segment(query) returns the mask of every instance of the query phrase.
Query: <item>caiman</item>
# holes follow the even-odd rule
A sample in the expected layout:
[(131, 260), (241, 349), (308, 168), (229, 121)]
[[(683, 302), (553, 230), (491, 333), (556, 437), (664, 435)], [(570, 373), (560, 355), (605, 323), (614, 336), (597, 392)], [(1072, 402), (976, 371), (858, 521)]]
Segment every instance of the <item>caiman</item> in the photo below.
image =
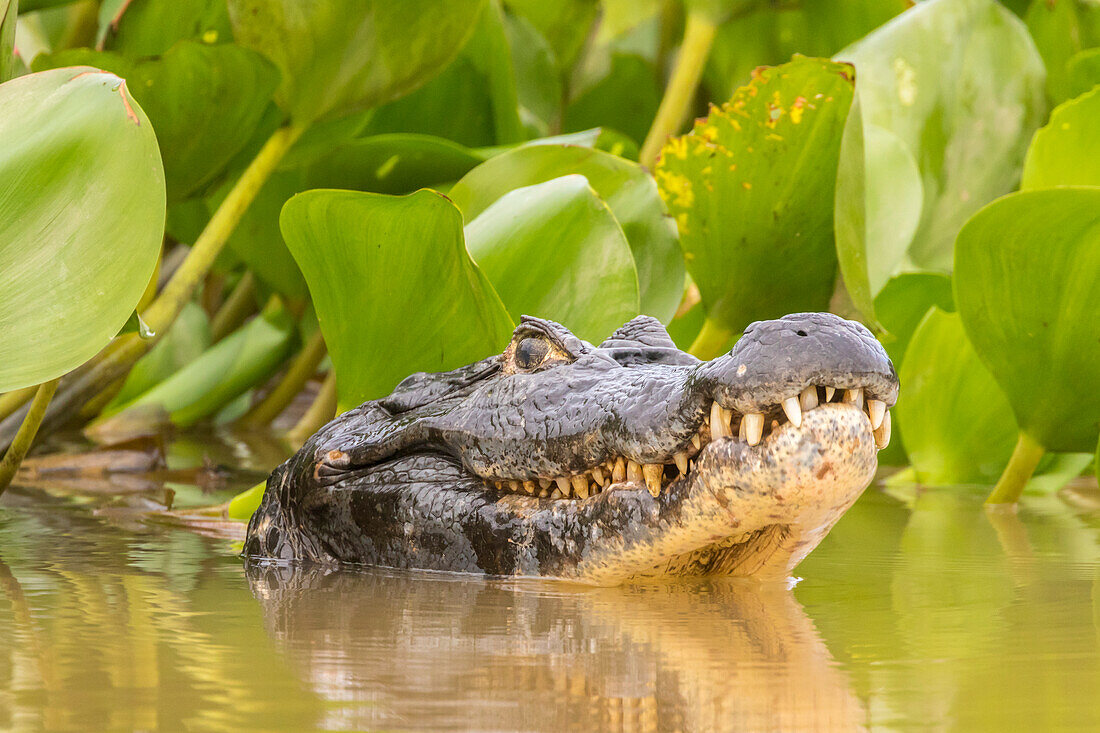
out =
[(595, 347), (556, 322), (524, 316), (504, 352), (446, 373), (416, 373), (403, 380), (390, 395), (344, 412), (309, 439), (298, 453), (271, 473), (261, 505), (249, 523), (243, 554), (253, 562), (351, 564), (512, 576), (542, 576), (606, 585), (643, 577), (716, 574), (785, 577), (807, 555), (870, 483), (877, 468), (877, 452), (890, 442), (890, 409), (899, 393), (896, 371), (884, 350), (865, 326), (825, 313), (803, 313), (751, 324), (727, 354), (703, 362), (677, 348), (660, 322), (645, 315), (632, 319)]

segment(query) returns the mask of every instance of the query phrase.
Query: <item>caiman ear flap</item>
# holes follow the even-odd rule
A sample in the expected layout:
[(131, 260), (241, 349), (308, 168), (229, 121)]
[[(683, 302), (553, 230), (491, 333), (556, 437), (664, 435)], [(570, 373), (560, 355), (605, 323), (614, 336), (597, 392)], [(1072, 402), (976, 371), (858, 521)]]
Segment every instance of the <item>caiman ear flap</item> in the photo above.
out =
[(675, 344), (662, 324), (655, 318), (645, 315), (639, 315), (614, 331), (599, 347), (604, 349), (642, 346), (654, 348), (676, 348)]

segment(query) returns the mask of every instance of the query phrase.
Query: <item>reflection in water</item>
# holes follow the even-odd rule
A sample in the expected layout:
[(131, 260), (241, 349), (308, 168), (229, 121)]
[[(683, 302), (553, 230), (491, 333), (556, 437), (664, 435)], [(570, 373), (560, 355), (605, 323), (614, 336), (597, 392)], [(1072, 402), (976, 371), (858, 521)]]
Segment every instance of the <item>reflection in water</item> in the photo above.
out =
[(703, 731), (726, 730), (1100, 730), (1100, 511), (1095, 487), (1068, 504), (1055, 497), (1028, 499), (1018, 515), (985, 516), (979, 494), (960, 490), (911, 493), (900, 500), (874, 490), (863, 497), (798, 572), (805, 578), (793, 589), (741, 581), (681, 582), (605, 590), (540, 581), (510, 582), (428, 574), (372, 572), (300, 573), (242, 567), (225, 542), (166, 527), (145, 525), (119, 512), (133, 497), (90, 502), (13, 488), (0, 500), (0, 730), (289, 730), (407, 729)]
[(534, 582), (516, 583), (415, 574), (293, 572), (285, 569), (249, 568), (250, 583), (262, 605), (270, 631), (320, 696), (340, 705), (324, 723), (327, 728), (411, 727), (435, 731), (447, 727), (517, 730), (847, 730), (860, 728), (864, 713), (806, 615), (783, 585), (725, 581), (602, 589)]

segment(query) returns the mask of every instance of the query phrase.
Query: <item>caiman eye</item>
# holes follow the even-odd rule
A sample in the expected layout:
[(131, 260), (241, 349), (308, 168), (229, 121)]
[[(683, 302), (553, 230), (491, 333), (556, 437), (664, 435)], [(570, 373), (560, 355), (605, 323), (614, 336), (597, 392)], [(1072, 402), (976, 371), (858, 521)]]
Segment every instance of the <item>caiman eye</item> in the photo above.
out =
[(514, 357), (517, 368), (526, 370), (536, 368), (545, 361), (550, 351), (550, 346), (545, 340), (533, 337), (528, 337), (521, 340), (515, 348)]

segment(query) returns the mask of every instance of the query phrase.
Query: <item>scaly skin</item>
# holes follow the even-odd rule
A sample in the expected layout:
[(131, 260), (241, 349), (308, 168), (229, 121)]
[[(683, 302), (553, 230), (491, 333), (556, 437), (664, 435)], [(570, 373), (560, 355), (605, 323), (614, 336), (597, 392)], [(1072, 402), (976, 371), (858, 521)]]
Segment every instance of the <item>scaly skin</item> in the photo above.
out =
[[(877, 467), (877, 448), (888, 442), (889, 418), (876, 432), (869, 414), (872, 399), (884, 410), (897, 399), (897, 377), (886, 354), (863, 326), (826, 314), (800, 314), (752, 325), (730, 353), (705, 364), (676, 349), (658, 322), (643, 316), (632, 320), (597, 348), (580, 340), (556, 323), (525, 318), (505, 353), (443, 375), (412, 375), (388, 397), (346, 412), (312, 437), (297, 455), (273, 472), (263, 502), (249, 526), (244, 555), (262, 561), (364, 564), (502, 575), (534, 575), (610, 585), (645, 576), (706, 574), (784, 576), (813, 549), (870, 482)], [(763, 439), (737, 430), (753, 413), (766, 426)], [(778, 405), (803, 393), (797, 427)], [(825, 387), (837, 388), (833, 403), (824, 404)]]

